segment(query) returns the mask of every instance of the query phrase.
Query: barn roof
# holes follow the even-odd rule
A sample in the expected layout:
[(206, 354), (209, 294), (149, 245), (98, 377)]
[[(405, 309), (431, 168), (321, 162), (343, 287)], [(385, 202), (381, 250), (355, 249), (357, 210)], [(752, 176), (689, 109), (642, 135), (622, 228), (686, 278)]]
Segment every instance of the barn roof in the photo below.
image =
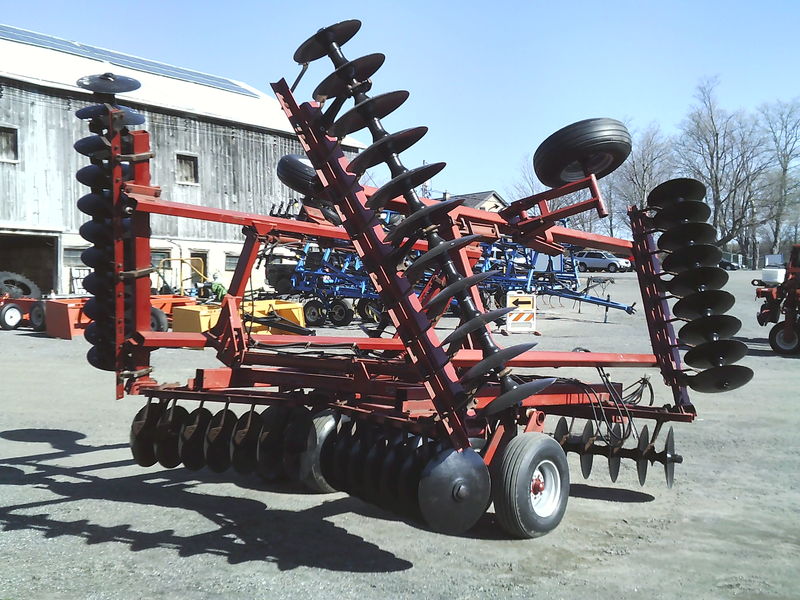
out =
[[(132, 77), (142, 82), (141, 88), (132, 92), (118, 95), (121, 102), (131, 102), (230, 121), (287, 133), (293, 133), (286, 117), (275, 98), (244, 83), (221, 77), (125, 54), (5, 25), (0, 25), (0, 55), (5, 58), (0, 63), (0, 76), (41, 86), (68, 91), (87, 93), (75, 84), (80, 77), (112, 71), (116, 74)], [(344, 145), (359, 147), (364, 145), (351, 138), (345, 138)]]

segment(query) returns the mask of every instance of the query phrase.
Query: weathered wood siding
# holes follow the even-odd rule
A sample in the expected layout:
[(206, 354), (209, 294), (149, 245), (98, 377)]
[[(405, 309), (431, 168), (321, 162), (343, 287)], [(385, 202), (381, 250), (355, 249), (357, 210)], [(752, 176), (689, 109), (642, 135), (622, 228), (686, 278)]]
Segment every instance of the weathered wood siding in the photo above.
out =
[[(150, 131), (155, 158), (152, 162), (153, 183), (162, 187), (164, 199), (267, 215), (274, 206), (294, 200), (298, 195), (280, 183), (275, 174), (275, 165), (283, 154), (302, 151), (298, 141), (287, 135), (194, 116), (172, 114), (149, 107), (136, 107), (148, 119), (142, 127)], [(90, 135), (87, 124), (74, 116), (74, 111), (91, 103), (87, 97), (0, 79), (0, 126), (18, 128), (19, 161), (15, 163), (0, 162), (0, 228), (44, 229), (74, 234), (87, 217), (76, 209), (76, 200), (89, 190), (75, 180), (75, 171), (88, 164), (88, 159), (75, 152), (72, 146), (77, 139)], [(199, 241), (233, 241), (241, 239), (240, 228), (208, 222), (154, 216), (152, 235)], [(197, 155), (199, 183), (194, 185), (176, 182), (177, 154)]]

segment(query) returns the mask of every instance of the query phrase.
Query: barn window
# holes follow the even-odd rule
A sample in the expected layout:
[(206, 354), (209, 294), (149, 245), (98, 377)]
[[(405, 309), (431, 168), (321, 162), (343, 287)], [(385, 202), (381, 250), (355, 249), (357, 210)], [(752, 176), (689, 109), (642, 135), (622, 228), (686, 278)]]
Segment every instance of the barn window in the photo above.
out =
[(63, 253), (63, 262), (64, 266), (69, 267), (84, 267), (85, 265), (81, 259), (82, 252), (86, 249), (84, 248), (64, 248)]
[(182, 183), (199, 183), (198, 164), (198, 159), (196, 156), (177, 154), (177, 182)]
[(234, 254), (226, 253), (225, 258), (225, 271), (235, 271), (239, 258), (239, 254)]
[(151, 263), (155, 268), (172, 269), (172, 262), (166, 259), (171, 259), (171, 254), (170, 250), (151, 250)]
[(18, 133), (16, 128), (0, 127), (0, 160), (11, 161), (18, 161)]

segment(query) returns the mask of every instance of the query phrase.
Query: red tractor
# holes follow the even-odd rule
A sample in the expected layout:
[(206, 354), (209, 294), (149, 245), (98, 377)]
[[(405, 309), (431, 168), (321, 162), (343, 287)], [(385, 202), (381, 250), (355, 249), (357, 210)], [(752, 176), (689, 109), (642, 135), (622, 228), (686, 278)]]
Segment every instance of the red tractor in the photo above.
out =
[[(769, 323), (775, 323), (769, 334), (769, 344), (776, 353), (784, 355), (791, 355), (800, 353), (800, 324), (798, 324), (798, 306), (800, 302), (800, 245), (793, 245), (786, 269), (784, 281), (778, 283), (766, 282), (762, 280), (753, 280), (753, 285), (757, 286), (756, 297), (765, 299), (757, 316), (758, 323), (763, 326)], [(780, 321), (781, 314), (785, 315), (784, 321)]]

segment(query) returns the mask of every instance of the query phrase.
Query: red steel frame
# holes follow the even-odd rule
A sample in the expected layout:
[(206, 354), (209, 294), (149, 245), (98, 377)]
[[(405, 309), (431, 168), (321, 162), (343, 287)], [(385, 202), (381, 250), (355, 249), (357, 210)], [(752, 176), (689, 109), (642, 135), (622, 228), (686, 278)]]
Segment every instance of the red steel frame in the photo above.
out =
[[(444, 353), (413, 289), (392, 265), (393, 247), (383, 243), (384, 232), (364, 206), (375, 189), (361, 186), (346, 170), (347, 163), (335, 139), (318, 135), (309, 125), (320, 111), (317, 103), (296, 104), (284, 80), (273, 87), (325, 186), (325, 194), (338, 196), (347, 228), (172, 202), (161, 199), (161, 190), (149, 183), (149, 133), (133, 131), (133, 156), (121, 156), (118, 127), (111, 141), (114, 166), (113, 199), (132, 217), (133, 261), (125, 265), (122, 235), (115, 236), (116, 365), (118, 398), (129, 392), (163, 400), (178, 399), (253, 404), (283, 402), (328, 404), (338, 410), (433, 436), (447, 436), (456, 449), (469, 446), (469, 436), (482, 427), (468, 410), (466, 421), (455, 408), (463, 397), (458, 372), (482, 360), (482, 353), (467, 346), (450, 358)], [(312, 337), (248, 334), (238, 311), (251, 272), (263, 244), (278, 239), (309, 239), (350, 240), (365, 262), (376, 288), (389, 300), (388, 309), (399, 330), (399, 338)], [(529, 351), (511, 360), (507, 366), (524, 368), (633, 366), (646, 368), (659, 367), (676, 400), (675, 408), (631, 407), (630, 416), (666, 421), (690, 421), (695, 416), (679, 377), (680, 365), (668, 313), (653, 284), (657, 266), (642, 215), (632, 214), (636, 243), (556, 226), (555, 221), (591, 208), (605, 215), (605, 208), (594, 175), (576, 183), (517, 201), (499, 214), (459, 206), (450, 213), (454, 225), (445, 238), (464, 233), (479, 233), (490, 239), (507, 234), (531, 247), (554, 254), (562, 251), (564, 243), (635, 253), (654, 354), (581, 353)], [(150, 213), (242, 225), (245, 242), (217, 325), (206, 333), (154, 332), (149, 330), (149, 280), (150, 264), (149, 217)], [(542, 430), (545, 413), (586, 418), (595, 410), (605, 411), (611, 420), (619, 416), (605, 385), (581, 386), (559, 382), (543, 393), (525, 400), (519, 418), (527, 430)], [(224, 367), (199, 370), (186, 385), (161, 385), (151, 378), (150, 354), (154, 349), (214, 347)], [(269, 350), (291, 347), (322, 350), (391, 351), (398, 356), (393, 359), (327, 354), (312, 357), (273, 353)], [(588, 188), (591, 199), (552, 212), (548, 206), (551, 199)], [(483, 458), (487, 463), (512, 432), (506, 417), (495, 430)], [(126, 285), (132, 281), (135, 333), (126, 340), (124, 318)], [(479, 410), (497, 395), (498, 387), (491, 383), (478, 390), (473, 408)], [(133, 179), (123, 183), (119, 161), (133, 161)], [(463, 250), (458, 263), (464, 275), (471, 275), (469, 253)], [(396, 197), (386, 208), (402, 209), (404, 200)], [(287, 391), (302, 389), (319, 391), (314, 397)], [(115, 232), (121, 232), (121, 217), (114, 218)], [(539, 215), (531, 218), (526, 210), (536, 206)], [(119, 111), (109, 107), (112, 124)]]

